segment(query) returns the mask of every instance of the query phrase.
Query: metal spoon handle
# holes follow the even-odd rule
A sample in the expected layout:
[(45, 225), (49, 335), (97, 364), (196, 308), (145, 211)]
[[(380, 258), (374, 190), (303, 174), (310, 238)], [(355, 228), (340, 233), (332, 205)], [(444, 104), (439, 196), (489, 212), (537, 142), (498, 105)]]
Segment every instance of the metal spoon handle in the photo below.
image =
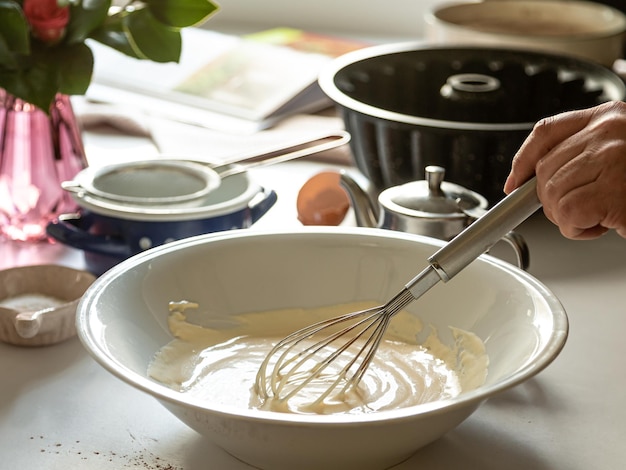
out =
[(318, 153), (338, 147), (349, 142), (350, 138), (350, 133), (341, 130), (329, 132), (314, 138), (298, 142), (292, 145), (282, 147), (248, 157), (240, 158), (234, 161), (227, 162), (222, 165), (211, 167), (217, 172), (221, 178), (241, 173), (249, 169), (264, 166), (280, 163)]
[(507, 196), (428, 259), (430, 263), (444, 282), (448, 281), (479, 256), (484, 253), (508, 233), (515, 228), (541, 207), (536, 190), (536, 178), (534, 177)]

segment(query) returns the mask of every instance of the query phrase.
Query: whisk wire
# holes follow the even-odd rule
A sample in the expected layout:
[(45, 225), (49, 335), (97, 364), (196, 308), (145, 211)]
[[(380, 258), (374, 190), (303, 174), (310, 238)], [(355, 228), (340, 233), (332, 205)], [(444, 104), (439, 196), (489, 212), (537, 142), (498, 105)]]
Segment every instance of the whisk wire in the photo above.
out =
[(336, 374), (337, 377), (315, 401), (314, 404), (321, 403), (338, 387), (341, 382), (345, 381), (344, 386), (340, 389), (339, 395), (344, 394), (349, 390), (351, 383), (351, 379), (346, 380), (346, 377), (354, 365), (364, 355), (366, 360), (370, 353), (366, 354), (370, 349), (375, 337), (379, 335), (380, 325), (380, 321), (378, 318), (378, 310), (360, 322), (354, 328), (367, 322), (367, 325), (354, 336), (323, 361), (324, 369), (332, 363), (351, 346), (355, 343), (372, 328), (375, 327), (374, 333), (368, 337), (366, 342), (362, 346), (358, 348), (357, 353), (353, 355), (352, 359)]
[[(288, 400), (321, 376), (330, 365), (335, 363), (350, 347), (366, 337), (365, 342), (359, 345), (356, 352), (347, 363), (341, 365), (341, 369), (334, 374), (332, 382), (325, 384), (325, 389), (313, 403), (320, 403), (339, 388), (338, 395), (344, 394), (360, 382), (377, 350), (393, 316), (411, 302), (415, 298), (406, 287), (384, 305), (362, 310), (319, 322), (304, 328), (286, 337), (278, 343), (267, 356), (258, 373), (256, 382), (257, 392), (264, 398), (268, 398), (270, 393), (279, 400)], [(299, 351), (297, 346), (313, 338), (320, 332), (360, 317), (358, 321), (338, 330), (309, 346), (304, 345)], [(334, 343), (341, 339), (342, 343), (321, 360), (315, 362), (314, 358), (327, 349), (332, 349)], [(268, 391), (267, 375), (270, 357), (275, 357), (280, 352), (271, 369)], [(350, 374), (356, 365), (356, 370)]]
[[(277, 343), (266, 357), (262, 363), (256, 378), (256, 389), (262, 398), (268, 398), (268, 392), (267, 373), (270, 361), (279, 351), (283, 351), (276, 361), (272, 369), (273, 373), (270, 376), (270, 388), (274, 394), (284, 386), (278, 384), (279, 372), (285, 362), (285, 366), (304, 356), (312, 357), (311, 351), (313, 348), (304, 349), (291, 357), (287, 358), (293, 351), (296, 346), (306, 340), (312, 337), (319, 332), (362, 316), (367, 315), (369, 316), (360, 322), (344, 329), (352, 329), (358, 327), (358, 324), (370, 318), (378, 311), (378, 307), (353, 312), (337, 317), (315, 323), (299, 330), (287, 336)], [(334, 336), (339, 337), (337, 332)]]
[(356, 386), (361, 380), (378, 349), (390, 322), (394, 315), (411, 303), (415, 298), (411, 292), (406, 288), (402, 290), (393, 298), (380, 308), (379, 313), (380, 317), (376, 332), (372, 337), (373, 342), (372, 346), (368, 351), (366, 356), (344, 388), (346, 391), (350, 388)]
[[(362, 355), (364, 357), (356, 370), (349, 379), (347, 379), (339, 393), (339, 396), (349, 392), (353, 387), (357, 385), (378, 348), (382, 338), (387, 328), (390, 318), (383, 314), (375, 323), (376, 327), (373, 333), (346, 367), (342, 371), (342, 380), (346, 377), (347, 373)], [(325, 398), (337, 385), (333, 384), (332, 388), (329, 388), (328, 393), (322, 398)]]
[[(300, 337), (292, 340), (293, 344), (282, 353), (273, 368), (271, 387), (273, 395), (283, 400), (289, 399), (321, 375), (328, 366), (332, 363), (369, 330), (378, 323), (378, 307), (361, 311), (359, 315), (349, 314), (350, 319), (364, 315), (368, 315), (356, 323), (334, 333), (313, 345), (293, 354), (293, 347), (300, 342), (311, 338), (314, 334), (303, 333)], [(303, 367), (308, 361), (315, 357), (319, 352), (331, 346), (336, 340), (344, 336), (365, 325), (360, 331), (321, 361), (316, 362), (314, 366), (307, 369)], [(343, 379), (354, 363), (363, 352), (360, 352), (337, 374), (337, 378), (329, 388), (327, 393), (323, 394), (322, 399), (329, 395)], [(280, 395), (286, 386), (295, 383), (299, 383), (286, 394)], [(294, 361), (298, 361), (287, 371), (283, 370)], [(346, 318), (333, 322), (335, 324), (349, 320)], [(316, 327), (315, 332), (320, 331)], [(304, 376), (305, 380), (299, 380)], [(294, 355), (287, 358), (290, 354)]]

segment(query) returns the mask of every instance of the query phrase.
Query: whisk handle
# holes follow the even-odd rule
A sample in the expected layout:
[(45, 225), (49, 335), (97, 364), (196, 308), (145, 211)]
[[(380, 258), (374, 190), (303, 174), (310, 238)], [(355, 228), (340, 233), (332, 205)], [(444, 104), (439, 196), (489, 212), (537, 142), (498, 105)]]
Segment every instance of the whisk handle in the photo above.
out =
[(541, 207), (536, 190), (536, 178), (534, 177), (508, 195), (497, 204), (429, 258), (429, 262), (444, 282), (448, 281), (479, 256), (484, 253), (508, 233), (515, 228)]

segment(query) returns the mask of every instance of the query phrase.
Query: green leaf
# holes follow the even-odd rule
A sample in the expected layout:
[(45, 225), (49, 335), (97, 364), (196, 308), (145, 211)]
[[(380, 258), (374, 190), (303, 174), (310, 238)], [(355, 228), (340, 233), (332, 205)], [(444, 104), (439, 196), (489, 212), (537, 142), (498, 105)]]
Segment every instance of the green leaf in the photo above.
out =
[(30, 38), (30, 28), (22, 10), (23, 0), (0, 0), (0, 88), (47, 111), (57, 92), (68, 94), (85, 94), (92, 78), (94, 58), (91, 50), (84, 42), (90, 38), (132, 57), (160, 62), (178, 62), (183, 44), (179, 29), (200, 23), (218, 10), (218, 6), (211, 0), (128, 0), (112, 15), (111, 0), (60, 0), (60, 4), (70, 8), (70, 19), (61, 43), (46, 44)]
[(137, 10), (123, 18), (124, 29), (128, 35), (129, 42), (139, 57), (157, 62), (179, 62), (182, 46), (182, 41), (180, 32), (168, 27), (157, 21), (148, 9)]
[(90, 84), (93, 70), (94, 60), (92, 50), (82, 43), (65, 48), (59, 49), (57, 55), (58, 70), (59, 92), (68, 95), (80, 95), (85, 94)]
[(61, 65), (57, 58), (57, 48), (49, 48), (40, 43), (34, 43), (33, 46), (30, 63), (22, 69), (22, 74), (25, 84), (29, 91), (29, 97), (25, 99), (31, 103), (36, 105), (47, 112), (51, 103), (59, 89), (59, 69)]
[(9, 47), (5, 39), (0, 35), (0, 71), (2, 68), (11, 69), (16, 69), (19, 65), (17, 60), (15, 56)]
[(4, 40), (9, 50), (19, 53), (28, 54), (30, 49), (29, 27), (25, 17), (22, 12), (19, 4), (10, 0), (0, 0), (0, 35)]
[(178, 28), (182, 28), (195, 25), (204, 21), (218, 10), (218, 6), (209, 0), (144, 0), (148, 8), (156, 19), (165, 25)]
[(23, 96), (26, 92), (25, 86), (20, 73), (13, 71), (9, 71), (0, 69), (0, 83), (2, 83), (2, 88), (11, 94), (17, 97), (23, 98)]
[(38, 107), (46, 112), (49, 112), (50, 106), (57, 92), (57, 84), (54, 80), (50, 80), (50, 76), (55, 76), (57, 70), (50, 70), (48, 63), (41, 62), (34, 67), (16, 72), (7, 73), (0, 70), (0, 82), (5, 90), (16, 97), (21, 99)]
[(122, 18), (117, 16), (108, 19), (107, 22), (106, 27), (99, 28), (90, 34), (90, 38), (91, 38), (101, 43), (129, 56), (136, 58), (144, 58), (139, 56), (129, 41), (129, 37), (122, 23)]
[(82, 42), (95, 30), (100, 27), (107, 18), (107, 14), (111, 5), (111, 0), (90, 0), (74, 4), (70, 8), (70, 21), (66, 29), (65, 42), (71, 44)]

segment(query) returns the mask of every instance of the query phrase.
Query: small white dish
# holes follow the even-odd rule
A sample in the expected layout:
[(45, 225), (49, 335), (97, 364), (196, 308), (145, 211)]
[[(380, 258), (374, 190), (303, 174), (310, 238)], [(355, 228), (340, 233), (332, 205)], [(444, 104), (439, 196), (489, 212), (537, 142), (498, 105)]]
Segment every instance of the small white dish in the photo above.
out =
[(95, 276), (88, 272), (57, 265), (33, 265), (11, 268), (0, 271), (0, 340), (7, 343), (23, 346), (44, 346), (60, 342), (76, 335), (75, 321), (76, 307), (85, 290), (95, 281)]

